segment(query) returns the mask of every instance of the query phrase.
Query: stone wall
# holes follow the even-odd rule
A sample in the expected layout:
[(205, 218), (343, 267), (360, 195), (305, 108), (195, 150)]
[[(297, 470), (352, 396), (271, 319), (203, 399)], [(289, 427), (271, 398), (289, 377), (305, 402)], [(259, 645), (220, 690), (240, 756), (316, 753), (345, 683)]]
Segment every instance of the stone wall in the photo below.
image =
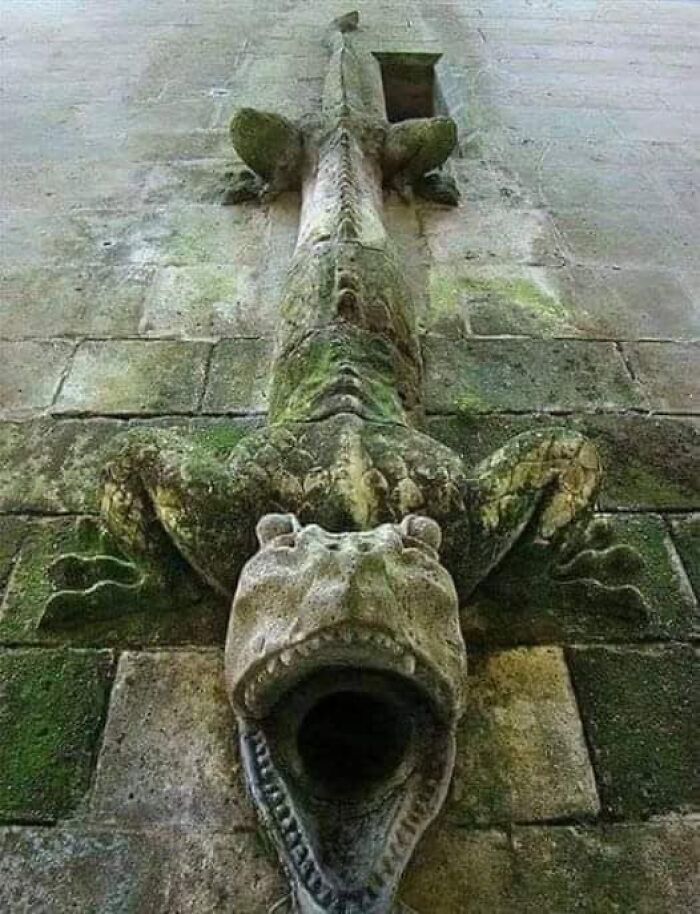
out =
[[(469, 707), (461, 725), (456, 776), (442, 816), (422, 843), (406, 878), (403, 899), (421, 914), (497, 914), (501, 912), (684, 914), (693, 909), (697, 863), (697, 657), (700, 538), (698, 177), (700, 148), (700, 8), (689, 0), (507, 0), (362, 3), (362, 39), (372, 50), (441, 52), (436, 74), (444, 106), (460, 125), (460, 148), (450, 167), (464, 198), (458, 209), (388, 200), (386, 212), (418, 295), (427, 371), (427, 429), (474, 462), (518, 431), (557, 422), (583, 430), (598, 444), (608, 470), (600, 507), (619, 537), (644, 552), (647, 617), (631, 616), (585, 591), (531, 578), (515, 555), (462, 612), (470, 654)], [(129, 426), (145, 423), (209, 428), (213, 447), (225, 448), (264, 418), (276, 303), (295, 237), (298, 200), (290, 193), (264, 205), (223, 206), (234, 160), (226, 128), (233, 107), (249, 104), (295, 117), (317, 104), (326, 60), (323, 29), (343, 3), (35, 0), (5, 3), (1, 15), (4, 76), (0, 336), (0, 586), (0, 910), (11, 912), (263, 913), (286, 891), (274, 858), (245, 799), (221, 671), (227, 608), (205, 595), (155, 613), (135, 612), (49, 637), (37, 628), (49, 587), (45, 571), (52, 557), (81, 543), (82, 517), (96, 513), (102, 445)]]

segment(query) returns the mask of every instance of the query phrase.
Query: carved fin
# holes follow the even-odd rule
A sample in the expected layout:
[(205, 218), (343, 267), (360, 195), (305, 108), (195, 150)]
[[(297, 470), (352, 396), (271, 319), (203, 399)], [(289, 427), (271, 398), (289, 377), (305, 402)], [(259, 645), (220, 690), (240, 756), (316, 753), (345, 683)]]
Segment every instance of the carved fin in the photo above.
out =
[(301, 161), (303, 140), (301, 131), (292, 123), (280, 115), (249, 108), (242, 108), (235, 113), (231, 121), (230, 130), (233, 146), (245, 163), (259, 176), (279, 189), (297, 187), (300, 181)]
[(409, 180), (413, 180), (443, 164), (455, 147), (457, 140), (457, 129), (453, 119), (446, 117), (407, 120), (391, 125), (386, 137), (383, 156), (383, 169), (385, 180), (400, 174)]

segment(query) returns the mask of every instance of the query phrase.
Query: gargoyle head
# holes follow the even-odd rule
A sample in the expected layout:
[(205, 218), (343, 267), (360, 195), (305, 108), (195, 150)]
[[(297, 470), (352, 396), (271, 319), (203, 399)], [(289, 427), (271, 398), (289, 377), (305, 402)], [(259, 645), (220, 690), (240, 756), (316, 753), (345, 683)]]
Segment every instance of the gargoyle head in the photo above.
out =
[(440, 528), (429, 518), (409, 516), (399, 525), (386, 524), (367, 532), (330, 533), (313, 524), (303, 528), (293, 515), (266, 515), (258, 525), (260, 550), (243, 569), (235, 596), (226, 647), (226, 676), (232, 702), (240, 722), (244, 764), (252, 797), (289, 873), (296, 910), (305, 914), (324, 912), (389, 912), (403, 870), (419, 838), (441, 806), (452, 773), (455, 726), (461, 712), (467, 658), (459, 627), (456, 592), (449, 574), (439, 562)]

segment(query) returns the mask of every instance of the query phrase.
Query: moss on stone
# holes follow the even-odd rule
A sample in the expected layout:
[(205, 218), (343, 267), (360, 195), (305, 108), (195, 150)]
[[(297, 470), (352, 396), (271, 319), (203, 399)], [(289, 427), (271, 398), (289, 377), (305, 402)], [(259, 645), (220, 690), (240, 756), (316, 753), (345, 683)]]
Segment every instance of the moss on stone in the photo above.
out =
[(678, 811), (696, 811), (700, 805), (697, 777), (697, 750), (700, 738), (697, 710), (699, 700), (697, 658), (691, 646), (637, 648), (617, 647), (571, 648), (569, 656), (573, 679), (593, 756), (604, 809), (612, 817), (642, 818), (652, 815)]
[(180, 585), (175, 577), (172, 588), (147, 603), (135, 599), (132, 606), (125, 597), (118, 603), (113, 614), (91, 613), (88, 605), (61, 626), (41, 627), (48, 599), (55, 590), (47, 572), (52, 562), (66, 554), (91, 555), (105, 551), (94, 519), (62, 520), (34, 522), (22, 546), (6, 596), (0, 621), (0, 642), (8, 643), (135, 646), (179, 644), (220, 644), (224, 638), (228, 613), (227, 602), (196, 582), (192, 573), (183, 572)]
[(44, 650), (8, 650), (0, 653), (0, 680), (2, 687), (0, 704), (0, 816), (6, 820), (48, 821), (66, 815), (74, 809), (88, 787), (97, 740), (102, 726), (112, 673), (112, 660), (109, 652)]
[(674, 541), (683, 563), (684, 569), (689, 579), (698, 600), (700, 600), (700, 512), (684, 517), (672, 518), (670, 522)]
[(510, 275), (506, 276), (481, 271), (467, 272), (446, 271), (431, 274), (430, 287), (430, 308), (429, 323), (442, 326), (447, 318), (460, 314), (472, 333), (483, 335), (506, 334), (545, 336), (572, 331), (572, 324), (569, 309), (557, 294), (530, 279)]
[[(616, 640), (665, 639), (689, 637), (694, 630), (694, 601), (678, 565), (667, 529), (660, 516), (650, 515), (613, 515), (606, 518), (607, 538), (600, 548), (625, 545), (638, 555), (634, 567), (618, 566), (614, 562), (595, 571), (603, 589), (583, 572), (576, 580), (561, 580), (555, 567), (548, 568), (546, 556), (539, 555), (537, 548), (520, 542), (477, 590), (463, 613), (464, 636), (473, 643), (504, 644)], [(646, 604), (646, 608), (636, 606), (629, 592), (609, 590), (627, 586), (636, 587)]]

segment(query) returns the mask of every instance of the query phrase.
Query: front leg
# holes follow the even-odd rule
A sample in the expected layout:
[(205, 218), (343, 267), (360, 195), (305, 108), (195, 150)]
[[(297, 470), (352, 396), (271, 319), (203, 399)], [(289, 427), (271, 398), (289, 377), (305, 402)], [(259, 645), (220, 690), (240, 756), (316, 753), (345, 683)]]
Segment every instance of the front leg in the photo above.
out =
[(144, 430), (131, 434), (106, 464), (101, 509), (103, 530), (89, 541), (85, 554), (62, 555), (48, 570), (55, 589), (49, 601), (41, 624), (52, 628), (71, 623), (77, 616), (106, 617), (158, 606), (172, 606), (172, 594), (193, 587), (192, 574), (229, 599), (232, 594), (239, 567), (252, 550), (252, 525), (249, 517), (245, 479), (229, 472), (223, 459), (195, 439), (160, 430)]
[(524, 433), (513, 439), (480, 464), (475, 471), (475, 497), (471, 512), (472, 538), (470, 560), (473, 564), (474, 585), (484, 578), (528, 528), (528, 532), (538, 544), (561, 547), (572, 542), (578, 532), (584, 528), (591, 517), (601, 482), (601, 464), (595, 447), (579, 433), (560, 428)]

